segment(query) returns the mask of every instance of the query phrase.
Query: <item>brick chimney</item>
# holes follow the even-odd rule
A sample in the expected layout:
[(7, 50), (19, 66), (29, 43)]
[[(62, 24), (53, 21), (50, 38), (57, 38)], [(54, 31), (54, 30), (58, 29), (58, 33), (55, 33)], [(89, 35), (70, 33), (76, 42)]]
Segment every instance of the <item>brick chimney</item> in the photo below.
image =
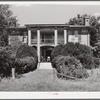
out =
[(84, 22), (85, 27), (86, 26), (91, 26), (89, 24), (90, 18), (89, 17), (85, 17)]
[(80, 18), (80, 14), (77, 14), (77, 18)]

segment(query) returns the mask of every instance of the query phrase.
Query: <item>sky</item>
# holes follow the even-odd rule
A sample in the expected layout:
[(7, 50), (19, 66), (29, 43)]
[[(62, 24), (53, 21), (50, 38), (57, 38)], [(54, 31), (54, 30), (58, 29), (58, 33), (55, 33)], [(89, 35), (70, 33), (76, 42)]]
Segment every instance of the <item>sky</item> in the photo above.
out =
[(77, 14), (83, 15), (84, 14), (88, 14), (92, 15), (100, 13), (100, 5), (81, 5), (83, 4), (79, 5), (74, 5), (62, 4), (56, 5), (58, 4), (33, 4), (35, 3), (29, 4), (23, 3), (21, 4), (12, 4), (12, 7), (10, 8), (13, 12), (14, 16), (17, 16), (18, 21), (19, 19), (18, 24), (19, 22), (20, 26), (24, 26), (26, 24), (64, 24), (69, 21), (69, 19), (77, 16)]

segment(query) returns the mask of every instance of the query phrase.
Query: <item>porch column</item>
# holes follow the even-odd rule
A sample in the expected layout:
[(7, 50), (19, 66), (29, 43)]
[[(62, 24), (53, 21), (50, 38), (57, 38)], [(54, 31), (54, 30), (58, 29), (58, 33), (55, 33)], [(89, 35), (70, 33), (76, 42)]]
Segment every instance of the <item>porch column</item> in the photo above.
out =
[(67, 42), (67, 31), (68, 30), (64, 29), (64, 44), (68, 43)]
[(38, 59), (38, 63), (40, 63), (40, 30), (37, 30), (37, 51)]
[(57, 29), (55, 29), (54, 32), (54, 43), (56, 47), (57, 45), (58, 40), (57, 37)]
[(90, 46), (90, 34), (87, 34), (87, 45)]
[(31, 30), (29, 28), (28, 33), (28, 45), (31, 46)]

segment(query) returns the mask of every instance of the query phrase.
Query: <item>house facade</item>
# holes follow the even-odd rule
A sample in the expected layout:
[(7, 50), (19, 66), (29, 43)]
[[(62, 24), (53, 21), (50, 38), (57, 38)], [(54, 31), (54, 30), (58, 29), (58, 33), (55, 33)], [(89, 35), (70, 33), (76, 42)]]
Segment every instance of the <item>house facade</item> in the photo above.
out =
[(78, 43), (76, 42), (90, 46), (90, 34), (89, 36), (90, 30), (89, 22), (86, 18), (86, 24), (84, 26), (80, 26), (61, 24), (29, 24), (25, 25), (25, 27), (14, 28), (10, 28), (9, 31), (9, 45), (20, 44), (20, 43), (24, 43), (35, 48), (37, 50), (38, 60), (39, 62), (44, 61), (49, 61), (48, 57), (49, 58), (50, 58), (51, 52), (54, 47), (60, 44), (66, 44), (67, 42), (71, 42)]

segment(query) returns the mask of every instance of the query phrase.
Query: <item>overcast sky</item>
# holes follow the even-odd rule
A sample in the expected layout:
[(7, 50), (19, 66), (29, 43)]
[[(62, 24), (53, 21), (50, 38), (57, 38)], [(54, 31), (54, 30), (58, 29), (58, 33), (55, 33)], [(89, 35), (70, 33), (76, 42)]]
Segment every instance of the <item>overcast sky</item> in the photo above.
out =
[(63, 24), (67, 22), (68, 22), (69, 19), (74, 17), (78, 15), (76, 14), (81, 14), (81, 15), (86, 13), (89, 14), (94, 15), (92, 14), (100, 13), (100, 5), (62, 5), (64, 4), (59, 5), (53, 4), (54, 5), (50, 4), (32, 4), (30, 5), (12, 5), (11, 9), (13, 12), (15, 16), (17, 16), (18, 21), (19, 19), (19, 23), (22, 27), (23, 26), (26, 24)]

